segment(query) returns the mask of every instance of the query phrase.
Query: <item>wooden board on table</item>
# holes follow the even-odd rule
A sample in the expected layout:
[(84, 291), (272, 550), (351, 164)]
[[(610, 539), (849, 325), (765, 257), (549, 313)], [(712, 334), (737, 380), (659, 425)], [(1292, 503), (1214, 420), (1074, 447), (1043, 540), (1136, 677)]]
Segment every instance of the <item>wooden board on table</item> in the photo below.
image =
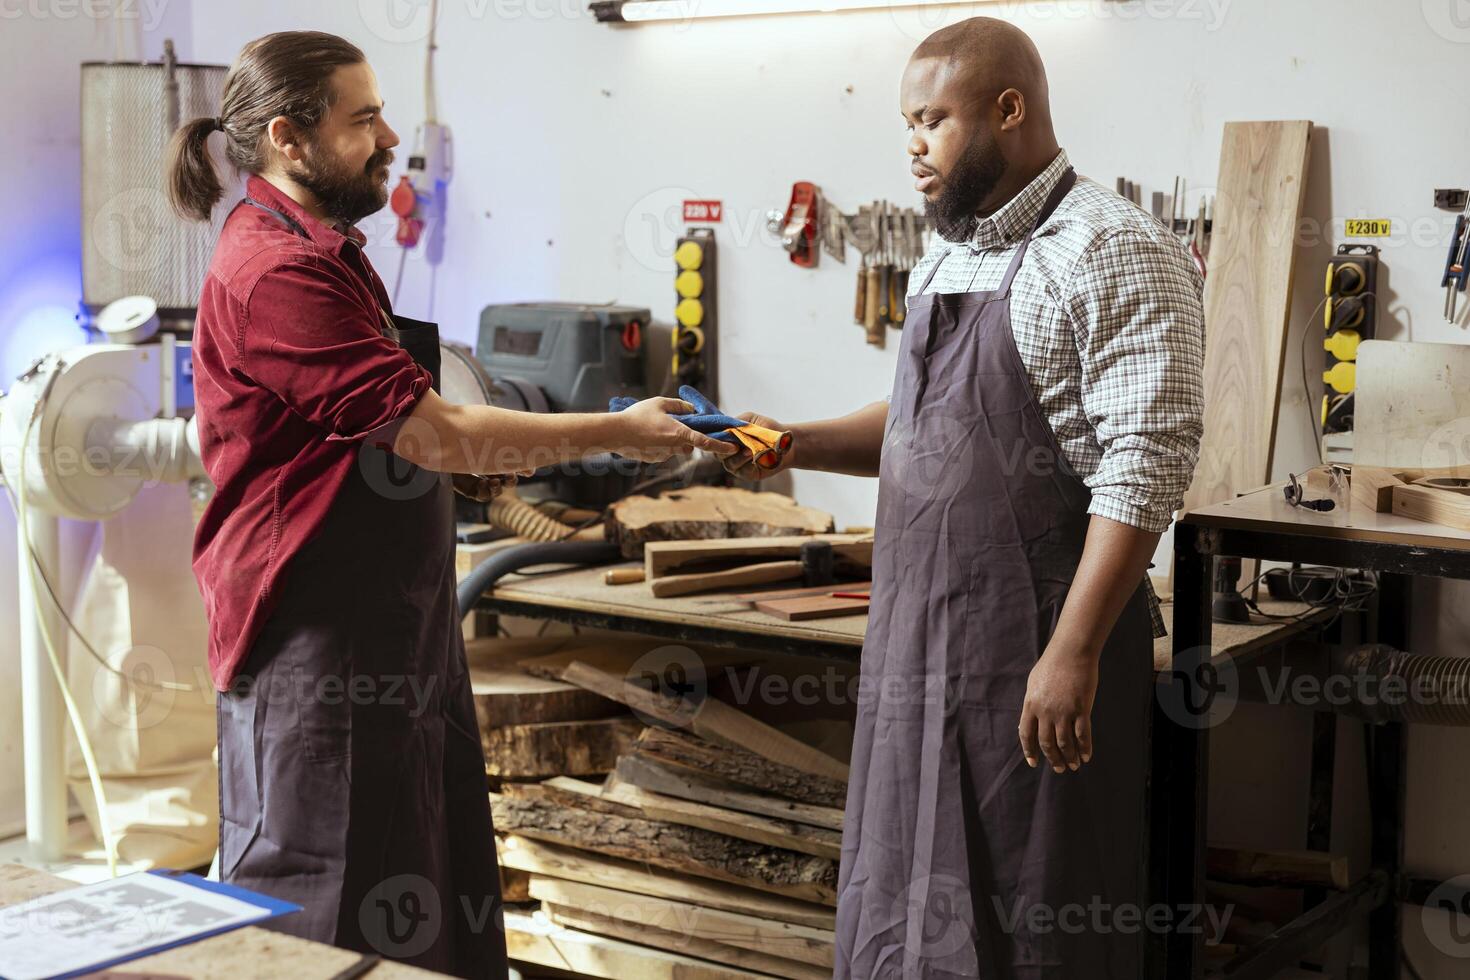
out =
[(831, 908), (707, 878), (667, 870), (570, 847), (510, 834), (497, 840), (499, 862), (503, 866), (534, 874), (599, 885), (645, 895), (658, 896), (699, 905), (830, 930), (835, 928), (835, 914)]
[(869, 535), (830, 534), (718, 540), (651, 542), (645, 546), (645, 572), (649, 581), (679, 570), (691, 571), (690, 565), (713, 565), (723, 562), (749, 563), (800, 558), (801, 545), (815, 541), (831, 542), (836, 561), (871, 566), (874, 537)]
[(1470, 530), (1470, 496), (1452, 491), (1424, 486), (1407, 484), (1393, 487), (1391, 492), (1392, 512), (1397, 515), (1442, 526)]
[(692, 769), (666, 767), (650, 758), (636, 754), (621, 756), (613, 773), (618, 781), (664, 795), (723, 808), (812, 826), (838, 832), (842, 830), (844, 814), (842, 808), (807, 804), (761, 793), (743, 791)]
[(705, 592), (724, 591), (756, 585), (801, 580), (805, 566), (799, 561), (784, 561), (758, 562), (724, 570), (660, 576), (650, 584), (650, 590), (657, 598), (668, 598)]
[(482, 728), (480, 733), (485, 756), (487, 775), (503, 779), (541, 779), (562, 775), (595, 775), (611, 771), (620, 755), (631, 749), (643, 728), (642, 723), (630, 716), (591, 721), (577, 721)]
[(607, 813), (532, 796), (490, 794), (494, 824), (498, 830), (721, 881), (805, 901), (835, 906), (837, 864), (830, 860), (766, 846), (691, 827)]
[(635, 785), (614, 779), (602, 791), (603, 798), (634, 807), (651, 819), (697, 827), (755, 842), (837, 860), (841, 854), (841, 832), (728, 809), (709, 804), (684, 800), (645, 790)]
[(1226, 499), (1269, 481), (1287, 336), (1297, 228), (1303, 203), (1312, 125), (1307, 120), (1225, 123), (1204, 305), (1207, 340), (1204, 373), (1204, 431), (1194, 480), (1184, 499), (1188, 510)]
[(818, 966), (832, 967), (836, 934), (830, 931), (759, 918), (754, 916), (592, 885), (532, 875), (530, 893), (534, 899), (636, 924), (683, 933)]
[(813, 595), (757, 601), (754, 605), (757, 610), (788, 621), (805, 621), (855, 615), (867, 615), (870, 604), (870, 599), (839, 598), (829, 595)]
[(826, 533), (834, 531), (832, 514), (800, 505), (784, 494), (723, 487), (694, 486), (666, 492), (658, 497), (639, 495), (625, 498), (610, 506), (606, 531), (608, 539), (618, 543), (625, 557), (642, 557), (644, 544), (655, 541), (773, 537)]
[(770, 980), (764, 974), (559, 926), (528, 914), (508, 911), (504, 915), (508, 956), (512, 960), (609, 980)]
[(542, 909), (553, 923), (567, 928), (629, 942), (751, 970), (785, 980), (831, 980), (833, 971), (699, 937), (681, 931), (659, 929), (643, 924), (632, 924), (625, 920), (602, 916), (580, 909), (543, 902)]
[[(360, 964), (361, 954), (255, 926), (247, 926), (127, 962), (113, 969), (113, 976), (148, 977), (186, 977), (195, 980), (274, 980), (279, 977), (334, 977)], [(77, 883), (31, 868), (13, 864), (0, 866), (0, 908), (77, 887)], [(443, 975), (385, 959), (372, 967), (372, 980), (415, 980)]]
[(870, 593), (872, 585), (871, 581), (865, 581), (806, 587), (793, 589), (776, 589), (739, 594), (729, 597), (736, 600), (755, 602), (818, 595), (829, 595), (834, 592)]

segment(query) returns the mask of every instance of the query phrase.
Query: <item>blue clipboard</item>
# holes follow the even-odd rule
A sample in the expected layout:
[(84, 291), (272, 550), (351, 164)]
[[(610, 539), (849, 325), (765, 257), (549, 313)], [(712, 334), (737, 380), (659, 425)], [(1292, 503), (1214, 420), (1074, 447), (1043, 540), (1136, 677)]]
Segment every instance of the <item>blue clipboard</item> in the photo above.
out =
[(255, 925), (279, 916), (301, 911), (302, 906), (233, 885), (209, 880), (192, 873), (167, 869), (156, 869), (145, 872), (230, 898), (261, 909), (264, 914), (254, 920), (204, 930), (183, 939), (138, 950), (123, 956), (90, 964), (82, 969), (54, 975), (50, 980), (62, 980), (84, 976), (176, 947), (191, 944), (207, 938), (247, 926)]

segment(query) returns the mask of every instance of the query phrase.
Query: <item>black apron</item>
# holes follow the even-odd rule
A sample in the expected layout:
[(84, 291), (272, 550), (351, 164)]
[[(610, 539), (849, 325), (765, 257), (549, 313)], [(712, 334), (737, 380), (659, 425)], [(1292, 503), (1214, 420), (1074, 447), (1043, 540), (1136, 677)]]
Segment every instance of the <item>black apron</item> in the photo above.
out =
[[(268, 928), (465, 977), (505, 977), (508, 973), (487, 781), (455, 597), (454, 520), (450, 479), (366, 443), (320, 530), (292, 560), (278, 587), (280, 600), (254, 643), (231, 690), (217, 697), (221, 797), (220, 870), (222, 880), (301, 904), (304, 911), (266, 923)], [(384, 312), (399, 343), (439, 381), (437, 326)], [(290, 216), (247, 198), (244, 202), (275, 214), (300, 235), (306, 233)]]
[(1152, 641), (1146, 594), (1141, 581), (1104, 648), (1092, 721), (1096, 754), (1079, 772), (1054, 773), (1044, 758), (1034, 771), (1025, 764), (1017, 732), (1029, 674), (1051, 636), (1083, 551), (1090, 492), (1070, 468), (1031, 389), (1010, 328), (1009, 291), (1032, 235), (1076, 181), (1070, 169), (1056, 186), (995, 291), (917, 295), (910, 301), (881, 457), (872, 611), (862, 657), (862, 685), (839, 873), (836, 978), (994, 978), (998, 980), (1135, 980), (1142, 975), (1143, 834)]

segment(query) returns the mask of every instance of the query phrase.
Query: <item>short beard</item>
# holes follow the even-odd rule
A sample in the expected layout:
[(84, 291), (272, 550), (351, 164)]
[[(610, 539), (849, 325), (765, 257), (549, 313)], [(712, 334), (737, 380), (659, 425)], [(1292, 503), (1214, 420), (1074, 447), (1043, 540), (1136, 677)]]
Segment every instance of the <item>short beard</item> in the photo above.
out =
[(306, 143), (307, 153), (302, 162), (289, 176), (314, 195), (323, 211), (335, 222), (350, 226), (383, 208), (388, 198), (387, 182), (378, 182), (375, 172), (392, 161), (394, 155), (386, 148), (375, 152), (361, 171), (351, 171), (342, 161), (313, 143)]
[(972, 238), (979, 222), (978, 211), (1006, 173), (1008, 165), (989, 127), (982, 127), (974, 135), (958, 160), (942, 178), (942, 187), (938, 197), (925, 201), (925, 213), (942, 239), (951, 242), (962, 242)]

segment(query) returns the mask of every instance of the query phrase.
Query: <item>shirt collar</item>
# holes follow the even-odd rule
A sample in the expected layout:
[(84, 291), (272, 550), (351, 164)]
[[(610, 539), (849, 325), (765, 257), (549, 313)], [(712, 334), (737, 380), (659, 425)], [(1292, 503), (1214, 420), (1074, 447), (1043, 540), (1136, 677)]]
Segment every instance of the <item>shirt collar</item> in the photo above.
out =
[(259, 175), (251, 175), (246, 181), (246, 192), (249, 197), (258, 202), (280, 211), (298, 222), (312, 241), (335, 254), (339, 252), (344, 243), (350, 240), (360, 247), (366, 244), (366, 236), (354, 226), (346, 226), (345, 231), (338, 227), (326, 224), (313, 216), (304, 208)]
[(973, 235), (966, 244), (973, 252), (1012, 245), (1030, 231), (1052, 190), (1070, 166), (1065, 150), (1060, 150), (1052, 162), (1009, 201), (986, 218), (980, 220)]

